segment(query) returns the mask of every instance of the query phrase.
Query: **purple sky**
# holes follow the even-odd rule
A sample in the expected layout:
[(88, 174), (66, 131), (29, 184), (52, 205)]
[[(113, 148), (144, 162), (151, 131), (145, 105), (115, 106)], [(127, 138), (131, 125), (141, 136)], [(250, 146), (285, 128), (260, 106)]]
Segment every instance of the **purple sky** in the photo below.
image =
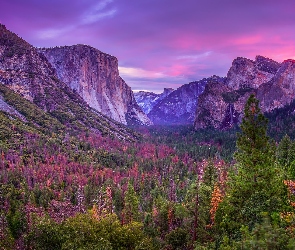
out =
[(254, 59), (256, 55), (261, 55), (271, 58), (280, 62), (286, 59), (295, 59), (295, 1), (291, 0), (82, 0), (0, 0), (0, 22), (36, 47), (50, 47), (64, 45), (87, 44), (118, 58), (120, 74), (127, 83), (134, 90), (151, 90), (159, 93), (166, 87), (176, 88), (191, 81), (197, 80), (214, 75), (225, 76), (231, 64), (232, 60), (239, 56)]

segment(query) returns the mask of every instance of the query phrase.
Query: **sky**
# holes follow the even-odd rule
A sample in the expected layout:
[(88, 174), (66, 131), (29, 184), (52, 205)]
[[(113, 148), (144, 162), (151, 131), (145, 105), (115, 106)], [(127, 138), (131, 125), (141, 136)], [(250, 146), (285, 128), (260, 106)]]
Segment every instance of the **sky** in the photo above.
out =
[(295, 59), (295, 1), (291, 0), (0, 0), (0, 23), (36, 47), (49, 47), (79, 44), (86, 44), (118, 58), (120, 75), (134, 91), (145, 90), (160, 93), (165, 88), (177, 88), (184, 84), (214, 75), (225, 77), (235, 57), (244, 57), (254, 60), (256, 55), (261, 55), (281, 62), (286, 59)]

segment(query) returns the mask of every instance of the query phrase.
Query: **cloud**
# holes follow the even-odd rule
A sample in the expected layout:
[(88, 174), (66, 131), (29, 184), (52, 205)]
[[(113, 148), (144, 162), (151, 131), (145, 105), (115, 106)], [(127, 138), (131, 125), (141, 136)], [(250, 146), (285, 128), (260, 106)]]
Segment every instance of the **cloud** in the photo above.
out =
[(109, 4), (113, 2), (112, 0), (105, 0), (100, 2), (94, 6), (89, 10), (85, 13), (82, 19), (82, 23), (84, 24), (88, 24), (93, 23), (107, 17), (113, 17), (117, 11), (115, 8), (114, 8), (107, 10), (105, 9), (107, 8)]
[(41, 39), (52, 39), (57, 38), (64, 34), (65, 33), (70, 31), (74, 29), (76, 27), (74, 26), (67, 26), (69, 27), (60, 28), (56, 28), (41, 30), (36, 32), (36, 36), (37, 36)]
[(93, 23), (97, 21), (107, 17), (113, 17), (117, 10), (115, 9), (110, 10), (105, 12), (93, 13), (88, 15), (84, 18), (82, 23), (84, 24), (88, 24)]
[(208, 51), (200, 54), (190, 55), (186, 55), (178, 56), (177, 59), (184, 60), (186, 60), (195, 61), (208, 56), (212, 53), (212, 51)]
[(119, 67), (120, 76), (127, 82), (127, 84), (131, 85), (135, 91), (141, 91), (143, 90), (150, 91), (158, 93), (162, 92), (166, 85), (168, 84), (174, 88), (177, 88), (186, 83), (186, 78), (181, 75), (173, 76), (164, 74), (163, 72), (158, 72), (150, 71), (139, 68), (138, 68)]
[(121, 76), (125, 76), (130, 77), (130, 76), (138, 78), (161, 78), (168, 77), (161, 72), (156, 72), (145, 70), (140, 68), (122, 67), (119, 66), (119, 71)]
[(72, 21), (71, 25), (70, 23), (64, 26), (60, 26), (62, 25), (57, 23), (55, 28), (51, 28), (38, 30), (35, 33), (36, 37), (43, 40), (51, 39), (52, 40), (60, 38), (62, 36), (66, 35), (66, 33), (73, 32), (81, 27), (101, 20), (101, 19), (113, 17), (115, 14), (117, 10), (113, 8), (111, 9), (107, 9), (108, 5), (114, 1), (110, 0), (104, 0), (94, 5), (89, 7), (80, 18), (76, 18)]
[(184, 1), (158, 0), (99, 0), (62, 0), (44, 0), (40, 1), (32, 0), (2, 0), (0, 4), (0, 9), (6, 10), (0, 13), (0, 21), (6, 24), (8, 28), (17, 33), (34, 45), (41, 47), (45, 46), (66, 45), (81, 43), (90, 45), (102, 51), (117, 56), (120, 67), (120, 73), (126, 81), (132, 88), (143, 89), (157, 89), (186, 83), (216, 74), (221, 76), (225, 76), (233, 60), (240, 55), (252, 59), (258, 54), (280, 61), (290, 58), (295, 58), (295, 36), (294, 29), (295, 23), (294, 14), (295, 2), (288, 0), (274, 1), (258, 0), (188, 0)]

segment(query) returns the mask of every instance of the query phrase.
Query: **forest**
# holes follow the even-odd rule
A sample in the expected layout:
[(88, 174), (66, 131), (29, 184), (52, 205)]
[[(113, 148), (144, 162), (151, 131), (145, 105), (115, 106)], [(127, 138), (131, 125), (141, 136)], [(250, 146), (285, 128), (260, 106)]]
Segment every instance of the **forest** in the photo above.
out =
[(138, 140), (126, 141), (89, 132), (59, 133), (58, 127), (52, 132), (46, 126), (35, 129), (28, 128), (17, 118), (12, 122), (6, 118), (4, 112), (0, 112), (0, 171), (0, 249), (131, 249), (141, 250), (164, 249), (168, 250), (181, 249), (295, 249), (295, 198), (295, 145), (293, 134), (275, 130), (279, 126), (286, 126), (271, 114), (265, 116), (260, 110), (258, 101), (252, 94), (245, 106), (243, 120), (239, 127), (221, 131), (207, 129), (195, 131), (192, 126), (150, 127), (135, 128)]

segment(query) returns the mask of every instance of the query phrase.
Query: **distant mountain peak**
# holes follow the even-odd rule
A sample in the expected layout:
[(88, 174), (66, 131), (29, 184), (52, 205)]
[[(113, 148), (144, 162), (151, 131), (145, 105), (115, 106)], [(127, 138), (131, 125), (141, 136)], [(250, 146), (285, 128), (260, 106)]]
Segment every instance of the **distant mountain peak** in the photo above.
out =
[(173, 88), (164, 88), (163, 92), (159, 94), (157, 94), (153, 92), (141, 91), (133, 93), (138, 104), (146, 114), (148, 114), (156, 104), (166, 97), (171, 94), (174, 90)]
[(193, 124), (195, 117), (195, 112), (198, 105), (198, 99), (199, 95), (203, 92), (208, 82), (214, 80), (224, 82), (223, 78), (216, 76), (211, 77), (202, 79), (202, 80), (192, 82), (183, 85), (171, 93), (166, 97), (155, 105), (151, 111), (149, 112), (148, 117), (152, 120), (154, 124), (166, 125), (187, 124)]

